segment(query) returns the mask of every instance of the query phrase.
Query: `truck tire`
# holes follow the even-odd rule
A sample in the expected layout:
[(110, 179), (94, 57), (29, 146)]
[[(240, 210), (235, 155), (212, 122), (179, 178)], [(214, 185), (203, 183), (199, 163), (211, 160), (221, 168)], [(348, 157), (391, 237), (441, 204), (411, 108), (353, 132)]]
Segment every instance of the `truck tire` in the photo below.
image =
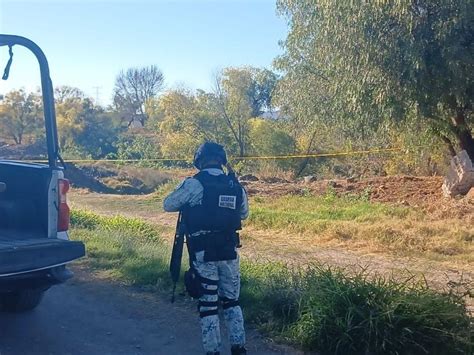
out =
[(44, 292), (43, 290), (37, 289), (25, 289), (1, 295), (0, 298), (0, 307), (3, 311), (10, 312), (23, 312), (31, 310), (35, 308), (41, 302)]

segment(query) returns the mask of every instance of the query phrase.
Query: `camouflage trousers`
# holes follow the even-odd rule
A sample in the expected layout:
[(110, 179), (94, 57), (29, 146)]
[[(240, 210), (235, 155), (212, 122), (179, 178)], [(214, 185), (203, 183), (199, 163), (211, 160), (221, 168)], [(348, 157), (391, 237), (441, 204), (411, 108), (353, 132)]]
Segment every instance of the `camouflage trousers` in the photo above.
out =
[(228, 331), (231, 345), (245, 345), (245, 334), (243, 316), (242, 311), (238, 302), (240, 290), (240, 272), (239, 257), (234, 260), (211, 262), (203, 262), (204, 252), (197, 252), (194, 263), (194, 267), (200, 276), (204, 294), (199, 298), (199, 307), (203, 346), (206, 353), (220, 351), (221, 340), (219, 319), (218, 312), (218, 301), (221, 300), (222, 304), (224, 318)]

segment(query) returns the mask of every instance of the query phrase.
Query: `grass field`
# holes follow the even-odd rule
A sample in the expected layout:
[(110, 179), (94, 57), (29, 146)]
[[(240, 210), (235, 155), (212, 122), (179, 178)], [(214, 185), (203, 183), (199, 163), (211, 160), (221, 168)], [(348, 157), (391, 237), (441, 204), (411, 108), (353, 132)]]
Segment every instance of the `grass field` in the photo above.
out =
[[(365, 194), (340, 197), (330, 192), (322, 196), (300, 196), (264, 197), (256, 196), (251, 199), (251, 214), (244, 228), (243, 239), (252, 245), (252, 250), (267, 257), (272, 257), (271, 245), (288, 246), (288, 258), (298, 259), (298, 253), (319, 248), (338, 248), (364, 254), (372, 254), (422, 258), (441, 263), (445, 266), (468, 270), (474, 266), (474, 224), (467, 223), (464, 218), (439, 218), (417, 208), (370, 202)], [(73, 207), (89, 209), (105, 215), (122, 215), (140, 218), (160, 227), (168, 230), (167, 236), (171, 236), (176, 217), (172, 214), (165, 214), (162, 209), (162, 198), (176, 183), (172, 182), (165, 185), (154, 194), (134, 196), (106, 195), (91, 193), (74, 193), (71, 198)]]
[(461, 264), (470, 264), (474, 262), (474, 226), (461, 219), (452, 219), (440, 220), (434, 219), (421, 210), (408, 207), (370, 202), (363, 196), (338, 197), (332, 194), (321, 196), (286, 196), (269, 199), (257, 197), (252, 200), (252, 210), (248, 226), (258, 230), (268, 230), (283, 231), (290, 236), (294, 235), (301, 236), (307, 244), (317, 244), (321, 246), (338, 246), (363, 252), (391, 253), (396, 255), (415, 256)]
[[(472, 349), (472, 325), (461, 296), (455, 293), (442, 293), (432, 290), (423, 283), (412, 279), (403, 281), (382, 277), (368, 277), (365, 271), (347, 273), (340, 269), (313, 263), (304, 268), (290, 268), (283, 263), (270, 262), (262, 263), (246, 260), (242, 264), (242, 301), (248, 320), (259, 326), (274, 336), (307, 349), (317, 350), (323, 353), (349, 354), (372, 353), (395, 354), (399, 353), (422, 354), (426, 353), (441, 354), (469, 353)], [(129, 283), (163, 291), (169, 291), (170, 281), (168, 274), (169, 246), (161, 237), (162, 230), (139, 219), (120, 217), (106, 217), (84, 211), (74, 211), (72, 215), (72, 238), (85, 241), (88, 251), (88, 262), (91, 267), (104, 270), (115, 278)]]

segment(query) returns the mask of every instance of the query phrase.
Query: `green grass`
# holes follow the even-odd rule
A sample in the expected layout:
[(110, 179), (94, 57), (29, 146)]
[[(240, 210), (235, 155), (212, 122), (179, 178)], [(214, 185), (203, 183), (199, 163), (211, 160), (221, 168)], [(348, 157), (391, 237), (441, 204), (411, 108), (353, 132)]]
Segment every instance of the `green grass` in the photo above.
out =
[(290, 195), (272, 198), (254, 197), (251, 202), (251, 213), (246, 225), (256, 230), (272, 232), (276, 239), (279, 233), (285, 236), (281, 239), (285, 242), (291, 241), (293, 247), (299, 246), (303, 250), (310, 245), (342, 247), (352, 251), (388, 253), (398, 255), (411, 255), (431, 259), (443, 257), (446, 262), (472, 263), (474, 243), (473, 245), (474, 226), (461, 219), (440, 220), (429, 215), (417, 208), (370, 202), (366, 195), (356, 195), (336, 196), (333, 192), (322, 196), (298, 196)]
[(180, 182), (180, 181), (176, 179), (173, 179), (163, 184), (158, 188), (155, 191), (152, 196), (152, 201), (157, 201), (162, 202), (166, 196), (167, 196), (177, 187)]
[(310, 350), (317, 350), (324, 354), (466, 354), (473, 350), (473, 328), (461, 295), (440, 293), (428, 288), (426, 284), (409, 279), (404, 282), (383, 278), (368, 278), (365, 271), (361, 271), (357, 274), (347, 273), (340, 269), (317, 264), (311, 265), (304, 269), (292, 270), (282, 264), (266, 264), (244, 263), (242, 267), (243, 271), (242, 290), (242, 301), (247, 317), (275, 335)]
[(370, 202), (366, 196), (352, 196), (340, 197), (330, 193), (324, 196), (285, 196), (277, 198), (270, 198), (266, 199), (259, 197), (253, 199), (251, 215), (250, 214), (249, 223), (257, 228), (266, 229), (273, 229), (297, 232), (318, 232), (331, 222), (342, 221), (371, 222), (389, 217), (402, 218), (407, 216), (410, 212), (409, 208), (392, 206), (385, 204)]
[(72, 239), (81, 240), (86, 243), (88, 259), (92, 267), (109, 271), (113, 276), (132, 284), (148, 286), (152, 285), (167, 288), (171, 283), (168, 276), (168, 263), (170, 255), (169, 247), (160, 239), (156, 228), (138, 219), (127, 218), (119, 216), (109, 217), (104, 217), (85, 211), (73, 211), (71, 215), (72, 233)]
[[(324, 354), (463, 354), (472, 351), (473, 328), (462, 298), (454, 293), (439, 293), (420, 283), (409, 280), (403, 282), (382, 278), (368, 278), (364, 271), (356, 274), (315, 264), (302, 269), (291, 269), (283, 264), (242, 261), (242, 290), (241, 299), (247, 319), (275, 336), (307, 349), (319, 351)], [(73, 211), (72, 216), (72, 237), (86, 242), (88, 258), (92, 266), (106, 270), (119, 279), (133, 284), (158, 286), (161, 290), (168, 290), (171, 284), (168, 273), (169, 247), (160, 239), (159, 232), (152, 226), (139, 220), (121, 217), (102, 217), (86, 211)]]

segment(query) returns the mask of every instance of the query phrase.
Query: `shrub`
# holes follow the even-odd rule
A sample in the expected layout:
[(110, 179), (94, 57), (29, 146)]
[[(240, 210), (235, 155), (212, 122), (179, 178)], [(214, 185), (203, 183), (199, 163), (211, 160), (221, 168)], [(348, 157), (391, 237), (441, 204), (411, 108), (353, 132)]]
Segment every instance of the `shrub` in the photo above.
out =
[(267, 264), (260, 265), (249, 263), (243, 267), (243, 302), (249, 309), (249, 316), (267, 329), (281, 334), (286, 338), (307, 349), (319, 350), (324, 354), (461, 354), (472, 351), (472, 324), (462, 297), (453, 293), (439, 293), (429, 288), (423, 283), (415, 283), (411, 279), (404, 282), (378, 277), (369, 277), (365, 270), (353, 274), (318, 264), (309, 265), (306, 269), (292, 270), (280, 264)]

